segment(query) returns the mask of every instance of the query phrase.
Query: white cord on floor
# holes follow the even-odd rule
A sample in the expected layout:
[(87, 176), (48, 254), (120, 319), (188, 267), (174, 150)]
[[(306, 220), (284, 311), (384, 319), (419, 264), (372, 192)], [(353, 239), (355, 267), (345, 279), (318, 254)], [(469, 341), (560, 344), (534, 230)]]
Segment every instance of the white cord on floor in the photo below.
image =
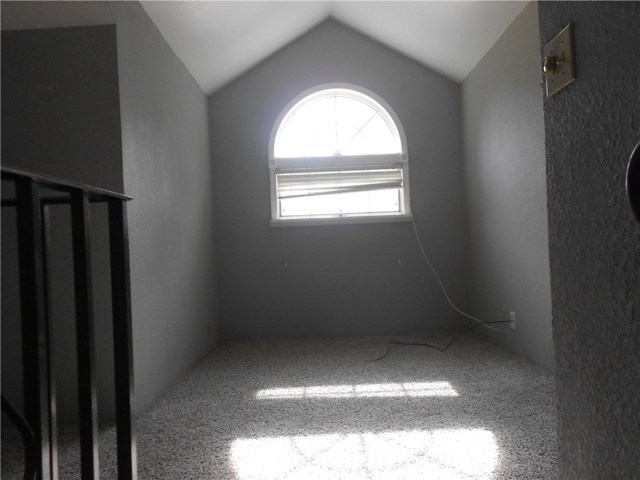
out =
[(496, 328), (486, 324), (486, 323), (473, 316), (468, 314), (460, 309), (452, 302), (444, 285), (432, 264), (422, 245), (416, 226), (415, 219), (412, 217), (412, 223), (413, 227), (419, 247), (424, 258), (431, 271), (438, 282), (443, 293), (447, 301), (453, 310), (466, 317), (477, 322), (485, 327), (500, 333), (502, 333), (502, 331)]

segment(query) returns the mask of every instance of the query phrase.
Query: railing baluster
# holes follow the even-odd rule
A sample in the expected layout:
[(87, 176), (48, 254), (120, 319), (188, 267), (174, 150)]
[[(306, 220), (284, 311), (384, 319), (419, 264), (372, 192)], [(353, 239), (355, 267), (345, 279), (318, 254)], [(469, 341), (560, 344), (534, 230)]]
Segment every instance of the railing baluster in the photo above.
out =
[(41, 198), (41, 210), (44, 281), (45, 327), (47, 359), (48, 409), (49, 431), (49, 444), (50, 454), (49, 459), (51, 480), (58, 480), (57, 426), (56, 382), (55, 381), (55, 366), (52, 352), (53, 346), (53, 330), (50, 299), (50, 269), (49, 265), (50, 255), (50, 227), (49, 206), (43, 203)]
[[(58, 480), (57, 451), (56, 394), (52, 357), (53, 328), (49, 308), (50, 284), (48, 260), (50, 256), (49, 221), (49, 205), (71, 203), (74, 282), (76, 317), (77, 370), (78, 376), (81, 461), (81, 479), (86, 480), (99, 479), (98, 446), (98, 426), (94, 352), (95, 348), (91, 268), (89, 202), (107, 202), (109, 207), (109, 232), (113, 318), (118, 480), (137, 480), (136, 439), (133, 408), (134, 386), (133, 375), (132, 330), (128, 235), (126, 203), (131, 198), (124, 195), (66, 180), (2, 166), (2, 178), (14, 181), (16, 186), (16, 200), (3, 200), (2, 207), (17, 207), (20, 275), (20, 298), (22, 325), (22, 349), (25, 419), (33, 432), (37, 458), (28, 461), (27, 470), (36, 472), (38, 479)], [(69, 197), (40, 197), (40, 188), (70, 193)]]
[(97, 400), (95, 382), (94, 334), (90, 245), (89, 206), (88, 193), (82, 190), (71, 190), (71, 208), (73, 247), (74, 271), (74, 283), (76, 314), (76, 334), (78, 370), (79, 409), (81, 452), (81, 476), (83, 480), (99, 479), (97, 417)]
[(38, 478), (43, 479), (51, 478), (50, 471), (48, 389), (47, 381), (48, 375), (44, 263), (42, 227), (38, 185), (29, 177), (16, 178), (17, 217), (18, 221), (18, 250), (20, 269), (20, 303), (22, 322), (23, 393), (24, 399), (25, 417), (33, 432), (39, 452), (39, 464), (36, 468)]
[(122, 200), (113, 198), (108, 203), (111, 273), (111, 278), (115, 379), (117, 438), (117, 464), (119, 480), (137, 480), (136, 436), (133, 413), (133, 402), (134, 394), (131, 309), (128, 234), (126, 203)]

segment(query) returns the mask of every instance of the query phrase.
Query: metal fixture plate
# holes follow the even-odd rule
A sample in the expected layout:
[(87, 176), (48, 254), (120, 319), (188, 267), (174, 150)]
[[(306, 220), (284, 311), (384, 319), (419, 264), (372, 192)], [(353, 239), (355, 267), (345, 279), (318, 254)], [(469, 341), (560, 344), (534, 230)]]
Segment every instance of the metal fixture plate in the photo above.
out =
[(570, 23), (554, 38), (546, 44), (543, 50), (544, 59), (543, 70), (546, 80), (546, 94), (548, 98), (574, 81), (576, 77), (575, 72), (575, 58), (573, 44), (573, 29)]

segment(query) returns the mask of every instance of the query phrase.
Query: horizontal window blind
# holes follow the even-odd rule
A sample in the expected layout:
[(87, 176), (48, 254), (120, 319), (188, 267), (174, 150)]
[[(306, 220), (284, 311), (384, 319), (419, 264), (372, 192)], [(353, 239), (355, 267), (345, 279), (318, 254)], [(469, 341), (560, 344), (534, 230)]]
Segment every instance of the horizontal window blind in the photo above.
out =
[(277, 195), (279, 199), (286, 199), (355, 192), (370, 190), (401, 189), (403, 185), (402, 167), (385, 168), (379, 168), (306, 171), (302, 170), (288, 171), (284, 170), (276, 171), (276, 177)]

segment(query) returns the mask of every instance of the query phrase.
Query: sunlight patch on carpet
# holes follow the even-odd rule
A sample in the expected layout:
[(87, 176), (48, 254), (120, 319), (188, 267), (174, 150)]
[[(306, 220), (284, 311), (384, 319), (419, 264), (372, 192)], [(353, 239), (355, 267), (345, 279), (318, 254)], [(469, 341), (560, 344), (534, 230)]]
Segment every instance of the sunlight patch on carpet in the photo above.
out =
[(368, 384), (350, 385), (334, 385), (299, 387), (277, 388), (259, 390), (256, 394), (256, 399), (299, 399), (322, 398), (354, 398), (377, 397), (427, 397), (438, 396), (453, 397), (459, 395), (449, 382), (442, 381), (438, 382), (427, 382), (417, 383), (413, 382), (399, 383)]
[(239, 480), (324, 479), (392, 479), (469, 480), (490, 480), (498, 459), (498, 450), (493, 433), (482, 429), (439, 429), (430, 431), (399, 431), (274, 437), (237, 439), (232, 443), (230, 452), (231, 460)]

